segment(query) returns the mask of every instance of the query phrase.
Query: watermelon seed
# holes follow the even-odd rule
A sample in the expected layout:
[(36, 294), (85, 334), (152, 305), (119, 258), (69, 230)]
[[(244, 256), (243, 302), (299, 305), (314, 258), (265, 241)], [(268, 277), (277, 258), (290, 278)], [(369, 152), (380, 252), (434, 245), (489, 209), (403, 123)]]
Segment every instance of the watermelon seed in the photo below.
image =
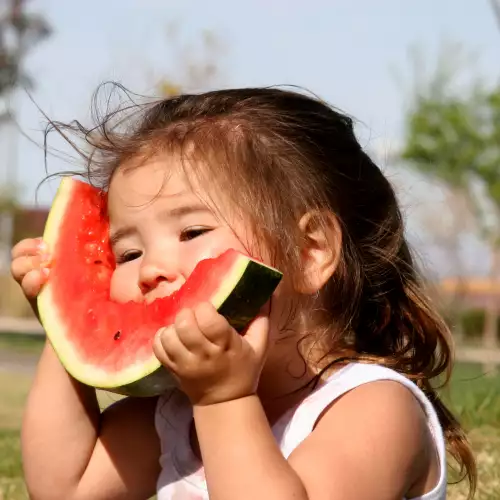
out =
[(96, 260), (95, 259), (94, 264), (98, 265), (102, 264), (102, 260)]
[(114, 336), (114, 340), (119, 340), (121, 335), (121, 332), (119, 331), (117, 331)]

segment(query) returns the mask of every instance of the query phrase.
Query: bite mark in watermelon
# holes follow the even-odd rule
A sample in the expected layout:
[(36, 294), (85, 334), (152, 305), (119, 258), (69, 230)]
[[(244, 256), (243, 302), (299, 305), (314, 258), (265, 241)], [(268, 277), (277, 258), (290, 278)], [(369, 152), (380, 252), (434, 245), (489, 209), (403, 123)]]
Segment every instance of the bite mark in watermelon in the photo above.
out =
[(160, 394), (174, 384), (173, 376), (159, 363), (152, 350), (153, 338), (158, 329), (172, 323), (178, 311), (185, 307), (192, 307), (203, 301), (210, 301), (237, 331), (242, 331), (270, 298), (282, 277), (280, 272), (231, 248), (216, 258), (200, 261), (181, 289), (149, 304), (136, 302), (118, 303), (110, 299), (110, 281), (115, 264), (109, 241), (109, 227), (105, 211), (106, 197), (99, 189), (72, 178), (64, 178), (61, 183), (51, 208), (43, 237), (52, 256), (49, 279), (38, 296), (38, 304), (41, 321), (57, 354), (67, 371), (76, 379), (88, 385), (126, 395), (151, 396)]

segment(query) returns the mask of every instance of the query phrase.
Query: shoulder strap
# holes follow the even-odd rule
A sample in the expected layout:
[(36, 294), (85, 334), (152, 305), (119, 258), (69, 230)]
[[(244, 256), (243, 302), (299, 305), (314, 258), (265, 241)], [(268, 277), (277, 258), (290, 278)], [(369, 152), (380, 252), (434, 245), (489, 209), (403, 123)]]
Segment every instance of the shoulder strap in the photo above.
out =
[(383, 380), (391, 380), (399, 382), (410, 390), (421, 404), (427, 417), (427, 421), (435, 442), (441, 468), (441, 474), (439, 482), (436, 488), (442, 488), (446, 481), (446, 458), (445, 441), (436, 411), (427, 397), (415, 384), (402, 375), (395, 371), (380, 365), (359, 363), (352, 363), (336, 372), (323, 384), (302, 402), (288, 422), (282, 436), (281, 445), (284, 456), (288, 457), (292, 452), (313, 430), (322, 413), (334, 402), (344, 394), (366, 383)]

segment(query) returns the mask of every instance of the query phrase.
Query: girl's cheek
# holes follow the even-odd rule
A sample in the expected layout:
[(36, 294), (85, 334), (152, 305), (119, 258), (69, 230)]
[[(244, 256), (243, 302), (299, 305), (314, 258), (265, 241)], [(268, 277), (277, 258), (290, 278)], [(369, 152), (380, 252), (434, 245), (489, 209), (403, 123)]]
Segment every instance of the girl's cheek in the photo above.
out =
[(126, 268), (124, 267), (115, 269), (111, 279), (110, 288), (110, 298), (118, 302), (140, 301), (142, 296), (141, 295), (140, 290), (136, 284), (137, 282), (137, 277), (132, 276), (132, 273), (128, 272)]
[(119, 285), (120, 281), (119, 276), (116, 270), (115, 270), (112, 275), (110, 285), (110, 296), (111, 300), (118, 301), (118, 302), (122, 302), (124, 301), (119, 299), (121, 299), (121, 293), (119, 292), (123, 292), (120, 287)]
[(193, 271), (197, 263), (203, 260), (217, 257), (229, 249), (234, 249), (248, 255), (248, 251), (244, 244), (237, 239), (233, 234), (224, 234), (224, 232), (219, 233), (215, 231), (212, 236), (211, 234), (191, 242), (183, 248), (182, 257), (186, 265), (188, 275)]

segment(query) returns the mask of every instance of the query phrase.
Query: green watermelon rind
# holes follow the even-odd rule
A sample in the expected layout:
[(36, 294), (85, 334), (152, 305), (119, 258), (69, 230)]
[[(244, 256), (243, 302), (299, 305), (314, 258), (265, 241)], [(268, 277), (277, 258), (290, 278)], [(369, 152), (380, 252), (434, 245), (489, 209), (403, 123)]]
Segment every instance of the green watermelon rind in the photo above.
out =
[[(160, 363), (154, 354), (148, 359), (139, 362), (119, 371), (114, 375), (108, 371), (87, 363), (79, 357), (77, 351), (66, 337), (64, 331), (64, 320), (60, 316), (53, 298), (49, 280), (38, 296), (38, 306), (41, 322), (58, 357), (69, 374), (77, 380), (87, 385), (124, 395), (141, 396), (156, 396), (177, 385), (174, 377)], [(267, 302), (283, 276), (278, 270), (256, 261), (247, 256), (240, 254), (231, 267), (221, 285), (210, 301), (237, 331), (241, 331), (256, 316), (263, 305)], [(53, 202), (46, 225), (43, 237), (49, 247), (57, 245), (60, 224), (67, 205), (72, 202), (72, 192), (76, 182), (70, 178), (65, 178), (61, 183)]]

